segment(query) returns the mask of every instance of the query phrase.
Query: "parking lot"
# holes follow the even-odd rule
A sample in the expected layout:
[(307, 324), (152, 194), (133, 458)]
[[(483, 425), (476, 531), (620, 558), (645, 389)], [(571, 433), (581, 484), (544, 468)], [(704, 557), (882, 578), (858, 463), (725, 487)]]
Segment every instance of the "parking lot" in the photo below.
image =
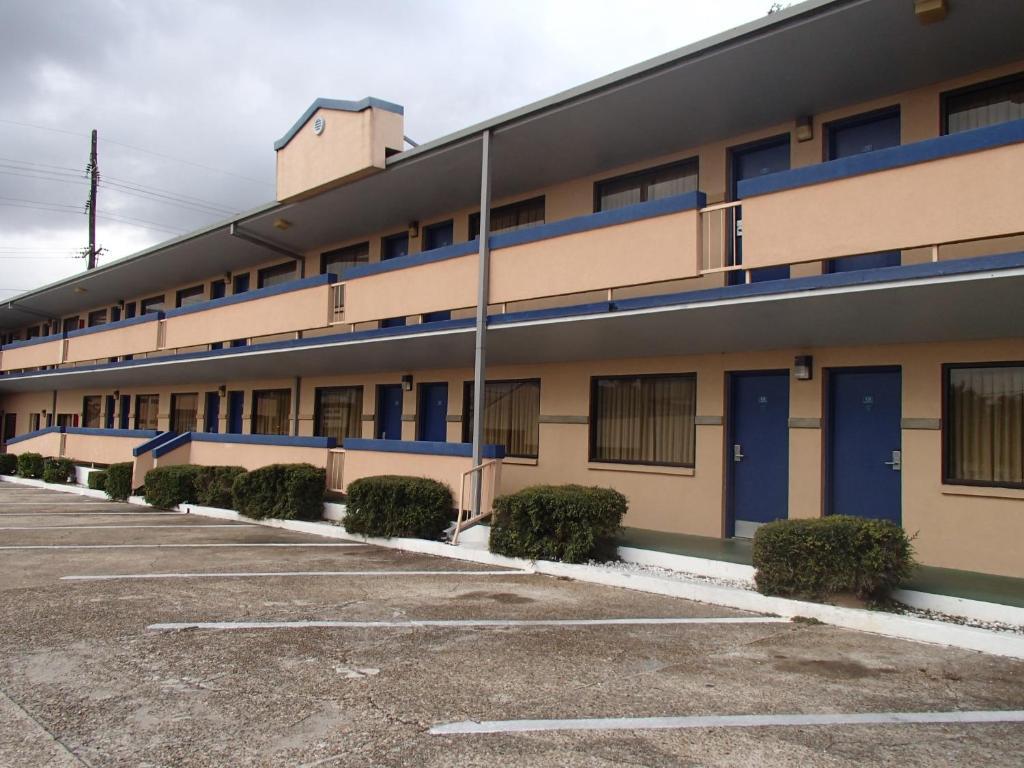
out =
[[(710, 766), (1019, 765), (1024, 749), (1024, 724), (1005, 713), (1024, 709), (1024, 662), (748, 614), (703, 604), (283, 531), (119, 504), (0, 482), (0, 766)], [(908, 713), (932, 722), (899, 722)], [(834, 715), (829, 722), (799, 716)]]

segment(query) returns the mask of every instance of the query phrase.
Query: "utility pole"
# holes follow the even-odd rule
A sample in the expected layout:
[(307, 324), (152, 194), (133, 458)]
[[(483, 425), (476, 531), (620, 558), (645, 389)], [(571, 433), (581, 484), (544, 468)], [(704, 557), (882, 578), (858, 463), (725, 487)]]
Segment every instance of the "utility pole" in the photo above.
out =
[(96, 266), (97, 249), (96, 244), (96, 217), (98, 180), (99, 176), (97, 154), (97, 130), (93, 129), (91, 133), (91, 150), (88, 171), (90, 179), (90, 194), (87, 206), (89, 220), (88, 224), (89, 230), (88, 237), (87, 270), (93, 270)]

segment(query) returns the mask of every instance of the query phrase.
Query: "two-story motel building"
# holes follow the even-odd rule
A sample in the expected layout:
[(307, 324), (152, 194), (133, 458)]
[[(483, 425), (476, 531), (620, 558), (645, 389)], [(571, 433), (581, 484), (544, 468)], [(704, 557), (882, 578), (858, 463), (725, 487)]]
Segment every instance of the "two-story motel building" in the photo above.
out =
[[(317, 101), (277, 143), (277, 201), (247, 214), (17, 297), (0, 308), (0, 408), (7, 451), (36, 451), (98, 465), (134, 459), (138, 472), (163, 463), (243, 464), (304, 460), (327, 468), (330, 488), (341, 490), (357, 476), (390, 472), (434, 476), (458, 488), (471, 464), (472, 383), (478, 338), (486, 344), (482, 454), (498, 493), (544, 482), (617, 487), (630, 498), (627, 527), (665, 534), (747, 538), (765, 521), (840, 513), (891, 519), (915, 534), (918, 557), (929, 565), (1024, 577), (1024, 36), (1024, 5), (1017, 0), (814, 0), (412, 149), (403, 140), (403, 108), (381, 100)], [(490, 236), (481, 254), (479, 211), (490, 194)], [(476, 309), (484, 291), (487, 331), (478, 335)]]

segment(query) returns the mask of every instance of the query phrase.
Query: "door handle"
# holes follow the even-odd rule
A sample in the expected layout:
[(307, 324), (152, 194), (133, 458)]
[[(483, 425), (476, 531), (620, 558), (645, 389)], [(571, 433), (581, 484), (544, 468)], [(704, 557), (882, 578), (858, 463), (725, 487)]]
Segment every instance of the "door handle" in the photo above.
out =
[(901, 471), (902, 458), (900, 450), (892, 450), (892, 461), (888, 461), (884, 462), (886, 465), (891, 466), (893, 471)]
[(741, 446), (740, 444), (733, 444), (733, 458), (734, 462), (741, 462), (744, 457)]

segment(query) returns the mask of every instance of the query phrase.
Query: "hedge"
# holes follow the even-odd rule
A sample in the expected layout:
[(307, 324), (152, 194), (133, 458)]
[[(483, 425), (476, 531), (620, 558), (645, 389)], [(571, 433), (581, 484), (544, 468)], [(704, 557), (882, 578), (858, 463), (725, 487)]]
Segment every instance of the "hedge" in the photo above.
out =
[(73, 461), (67, 458), (47, 457), (44, 462), (42, 478), (46, 483), (65, 484), (75, 477), (75, 469)]
[(233, 507), (242, 514), (257, 519), (270, 518), (318, 520), (322, 517), (325, 486), (325, 470), (304, 464), (274, 464), (236, 476), (233, 485)]
[(154, 468), (146, 473), (144, 481), (144, 498), (148, 504), (165, 509), (172, 509), (180, 504), (189, 503), (196, 504), (196, 478), (200, 468), (192, 465), (174, 465)]
[(237, 477), (246, 473), (245, 468), (237, 466), (198, 466), (195, 479), (196, 501), (199, 505), (225, 509), (233, 509), (233, 486)]
[(575, 485), (537, 486), (495, 499), (493, 521), (490, 536), (490, 551), (503, 555), (533, 559), (555, 560), (574, 563), (615, 558), (618, 533), (628, 506), (625, 496), (615, 490)]
[(17, 462), (17, 472), (20, 477), (38, 479), (42, 477), (44, 466), (42, 454), (28, 452), (18, 455)]
[(107, 475), (107, 471), (97, 470), (89, 473), (87, 477), (87, 487), (94, 490), (106, 490)]
[(453, 503), (451, 491), (446, 484), (427, 478), (390, 475), (363, 477), (348, 485), (344, 526), (347, 532), (370, 536), (423, 538), (434, 540), (439, 539), (452, 520)]
[(760, 527), (755, 534), (753, 545), (753, 564), (756, 569), (755, 580), (758, 590), (765, 594), (820, 599), (836, 593), (853, 593), (862, 599), (881, 600), (910, 575), (914, 567), (912, 543), (903, 528), (887, 521), (847, 516), (829, 516), (815, 519), (779, 520)]
[(129, 462), (110, 464), (106, 471), (106, 485), (104, 490), (109, 498), (124, 501), (131, 495), (132, 487), (133, 463)]
[(16, 454), (6, 453), (2, 453), (0, 456), (0, 475), (14, 475), (17, 471), (18, 456)]

